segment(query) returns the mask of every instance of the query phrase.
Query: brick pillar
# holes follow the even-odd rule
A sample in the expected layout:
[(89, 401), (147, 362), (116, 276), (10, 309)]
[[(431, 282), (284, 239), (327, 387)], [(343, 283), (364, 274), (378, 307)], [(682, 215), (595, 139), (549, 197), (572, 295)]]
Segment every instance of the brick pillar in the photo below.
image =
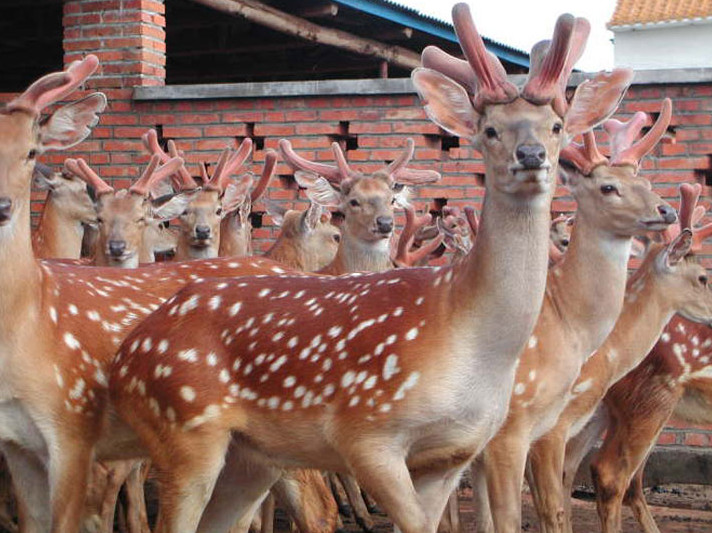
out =
[(64, 35), (64, 66), (89, 53), (97, 55), (101, 62), (100, 72), (91, 79), (90, 86), (96, 88), (128, 88), (136, 86), (165, 85), (165, 50), (165, 11), (164, 0), (65, 0), (63, 21)]

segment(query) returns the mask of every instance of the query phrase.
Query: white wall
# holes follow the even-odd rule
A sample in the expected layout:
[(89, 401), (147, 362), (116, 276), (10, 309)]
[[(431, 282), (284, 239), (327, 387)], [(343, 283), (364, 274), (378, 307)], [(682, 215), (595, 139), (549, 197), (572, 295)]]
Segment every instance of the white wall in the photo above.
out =
[(636, 69), (707, 68), (712, 67), (712, 21), (704, 23), (620, 31), (614, 28), (614, 54), (616, 67), (630, 67)]

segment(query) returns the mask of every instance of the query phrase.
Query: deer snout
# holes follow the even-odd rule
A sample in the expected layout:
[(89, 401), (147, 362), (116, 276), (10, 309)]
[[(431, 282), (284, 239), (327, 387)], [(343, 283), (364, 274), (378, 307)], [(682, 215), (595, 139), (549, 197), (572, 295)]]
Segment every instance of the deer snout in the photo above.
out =
[(521, 144), (516, 148), (515, 155), (518, 162), (521, 165), (526, 169), (538, 169), (546, 162), (546, 148), (541, 144), (535, 143), (537, 144)]
[(671, 206), (667, 204), (662, 204), (657, 206), (657, 210), (662, 217), (665, 223), (670, 224), (674, 223), (677, 219), (677, 215), (675, 209)]
[(10, 220), (11, 216), (12, 202), (11, 198), (3, 197), (0, 200), (0, 224), (4, 223)]
[(121, 257), (125, 253), (127, 246), (126, 241), (122, 240), (110, 240), (108, 243), (109, 252), (112, 257)]
[(197, 225), (195, 228), (195, 235), (198, 240), (205, 240), (209, 239), (211, 234), (211, 230), (210, 226), (206, 225)]
[(380, 233), (387, 234), (392, 232), (394, 223), (393, 218), (389, 216), (380, 216), (376, 218), (376, 222), (377, 228)]

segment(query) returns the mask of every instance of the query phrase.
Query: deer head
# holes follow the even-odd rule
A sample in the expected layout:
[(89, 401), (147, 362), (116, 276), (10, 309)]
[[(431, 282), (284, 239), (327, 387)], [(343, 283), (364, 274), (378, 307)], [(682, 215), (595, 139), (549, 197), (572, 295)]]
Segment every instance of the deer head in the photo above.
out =
[(306, 188), (308, 197), (315, 202), (325, 206), (336, 208), (344, 214), (343, 231), (344, 239), (370, 244), (382, 242), (387, 244), (392, 235), (394, 227), (394, 211), (395, 193), (399, 184), (418, 184), (434, 182), (440, 179), (440, 175), (433, 171), (408, 169), (407, 165), (414, 153), (414, 142), (408, 138), (406, 149), (401, 156), (381, 170), (369, 175), (359, 173), (350, 167), (338, 143), (333, 143), (332, 148), (337, 165), (335, 166), (312, 162), (297, 155), (293, 150), (288, 140), (282, 139), (279, 144), (285, 159), (293, 168), (300, 169), (294, 174), (300, 186)]
[(265, 200), (267, 210), (274, 222), (280, 226), (281, 230), (277, 240), (265, 255), (290, 267), (305, 271), (317, 271), (330, 263), (336, 254), (341, 237), (339, 229), (330, 223), (331, 215), (326, 209), (313, 201), (305, 211), (295, 210), (288, 210), (271, 201)]
[(29, 210), (23, 207), (29, 205), (30, 186), (36, 157), (45, 151), (65, 149), (77, 144), (87, 137), (98, 120), (97, 115), (106, 107), (106, 97), (100, 93), (95, 93), (62, 108), (42, 121), (39, 117), (45, 108), (70, 94), (86, 80), (98, 67), (97, 57), (89, 55), (83, 61), (72, 63), (66, 71), (47, 75), (33, 83), (29, 88), (0, 111), (0, 227), (14, 225), (17, 211), (24, 210), (29, 225)]
[(487, 168), (487, 192), (498, 192), (522, 199), (552, 194), (560, 148), (573, 136), (587, 131), (610, 116), (616, 109), (632, 77), (631, 70), (618, 69), (609, 74), (601, 74), (579, 86), (571, 102), (567, 103), (565, 95), (566, 83), (575, 63), (583, 52), (590, 28), (587, 20), (564, 14), (558, 19), (552, 40), (539, 42), (532, 51), (530, 75), (521, 91), (507, 80), (504, 69), (495, 56), (489, 53), (476, 29), (467, 4), (457, 4), (453, 9), (454, 26), (467, 61), (459, 60), (432, 46), (425, 49), (422, 55), (423, 68), (415, 69), (412, 78), (429, 117), (442, 128), (458, 136), (469, 139), (482, 154)]
[(62, 213), (65, 218), (83, 224), (96, 224), (97, 216), (95, 206), (87, 190), (87, 184), (80, 178), (66, 171), (54, 171), (45, 165), (36, 163), (33, 177), (33, 184), (36, 189), (49, 192), (45, 209), (51, 205)]
[(140, 178), (127, 189), (117, 191), (103, 180), (81, 159), (66, 159), (65, 164), (66, 170), (78, 176), (96, 189), (96, 204), (99, 233), (95, 260), (97, 265), (131, 268), (138, 266), (141, 253), (144, 248), (144, 235), (149, 223), (155, 220), (169, 220), (176, 217), (185, 207), (191, 199), (190, 195), (181, 193), (161, 197), (152, 201), (152, 188), (178, 169), (183, 161), (179, 158), (173, 158), (159, 168), (159, 158), (154, 156)]
[(574, 217), (562, 214), (552, 218), (550, 230), (550, 239), (555, 249), (559, 252), (564, 253), (568, 248), (570, 241), (571, 231), (574, 221)]
[(577, 217), (598, 221), (597, 226), (618, 236), (642, 235), (650, 231), (661, 231), (676, 220), (676, 214), (673, 208), (652, 191), (650, 180), (638, 175), (639, 160), (655, 146), (664, 133), (671, 117), (671, 102), (668, 98), (663, 102), (661, 114), (653, 127), (639, 142), (633, 142), (646, 122), (645, 114), (639, 113), (627, 122), (611, 120), (604, 123), (604, 127), (611, 135), (611, 158), (607, 158), (599, 152), (593, 132), (586, 132), (583, 137), (583, 144), (572, 144), (563, 149), (560, 158), (562, 176), (578, 202)]

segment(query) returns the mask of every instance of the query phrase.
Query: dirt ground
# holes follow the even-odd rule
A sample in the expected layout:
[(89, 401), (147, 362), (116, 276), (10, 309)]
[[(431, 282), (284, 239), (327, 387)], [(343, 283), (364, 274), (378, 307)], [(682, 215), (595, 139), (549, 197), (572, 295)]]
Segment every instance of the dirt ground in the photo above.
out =
[[(678, 485), (669, 485), (646, 490), (647, 499), (661, 533), (712, 533), (712, 486)], [(574, 502), (574, 533), (592, 533), (600, 531), (599, 523), (592, 494), (587, 492), (578, 492)], [(474, 533), (474, 510), (469, 489), (463, 489), (460, 494), (462, 518), (466, 533)], [(538, 533), (539, 529), (534, 509), (529, 494), (525, 491), (523, 495), (523, 512), (522, 531), (529, 533)], [(623, 533), (637, 533), (642, 532), (629, 510), (624, 508)], [(376, 533), (385, 533), (393, 530), (389, 521), (383, 516), (378, 516)], [(344, 520), (345, 530), (350, 533), (361, 531), (352, 520)], [(278, 529), (280, 533), (288, 531), (283, 520), (278, 520)]]

